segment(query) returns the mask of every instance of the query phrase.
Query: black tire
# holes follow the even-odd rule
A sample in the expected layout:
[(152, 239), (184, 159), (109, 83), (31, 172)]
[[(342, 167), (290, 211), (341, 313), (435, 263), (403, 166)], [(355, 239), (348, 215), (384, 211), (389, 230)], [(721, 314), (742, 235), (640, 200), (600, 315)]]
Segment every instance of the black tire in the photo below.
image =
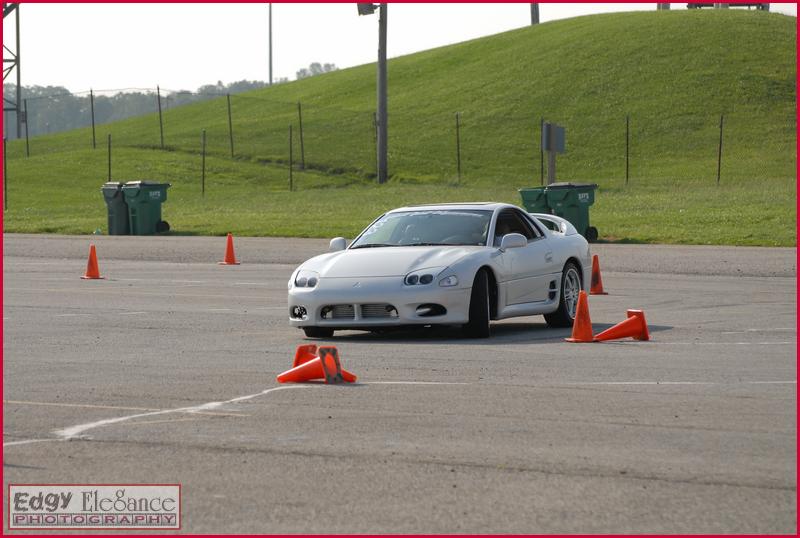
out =
[(313, 338), (328, 338), (332, 337), (334, 333), (334, 329), (330, 328), (318, 327), (302, 327), (306, 337)]
[(486, 338), (490, 336), (489, 278), (485, 270), (480, 270), (476, 275), (472, 287), (469, 311), (469, 321), (462, 326), (462, 331), (465, 336), (469, 338)]
[(580, 270), (574, 262), (567, 262), (562, 270), (561, 283), (559, 294), (559, 305), (556, 311), (552, 313), (543, 315), (549, 327), (559, 327), (557, 328), (570, 327), (573, 325), (578, 293), (583, 287), (583, 283)]
[(157, 233), (164, 233), (169, 231), (170, 229), (169, 223), (165, 221), (159, 221), (156, 226), (156, 229)]
[(598, 236), (599, 237), (597, 228), (593, 226), (589, 226), (587, 229), (585, 239), (590, 243), (594, 243), (598, 240)]

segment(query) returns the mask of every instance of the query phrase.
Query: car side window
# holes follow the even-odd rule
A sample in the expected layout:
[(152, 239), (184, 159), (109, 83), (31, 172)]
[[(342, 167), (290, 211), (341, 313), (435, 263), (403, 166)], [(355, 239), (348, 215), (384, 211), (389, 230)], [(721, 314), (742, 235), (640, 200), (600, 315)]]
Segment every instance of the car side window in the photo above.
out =
[(507, 209), (502, 211), (498, 216), (495, 229), (495, 238), (494, 242), (495, 246), (499, 246), (503, 236), (512, 233), (518, 233), (523, 235), (530, 241), (538, 236), (526, 219), (525, 219), (514, 210)]
[(518, 211), (516, 212), (520, 217), (531, 229), (533, 233), (533, 237), (536, 238), (544, 237), (544, 234), (535, 221), (527, 215)]

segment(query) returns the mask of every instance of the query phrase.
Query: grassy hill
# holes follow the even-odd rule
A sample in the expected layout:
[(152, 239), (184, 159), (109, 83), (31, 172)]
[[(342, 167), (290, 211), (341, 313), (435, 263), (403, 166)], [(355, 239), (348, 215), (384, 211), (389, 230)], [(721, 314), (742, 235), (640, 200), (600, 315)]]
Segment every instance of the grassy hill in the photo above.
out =
[[(165, 150), (161, 150), (157, 114), (100, 126), (98, 150), (92, 150), (90, 128), (31, 139), (31, 158), (24, 157), (24, 140), (8, 143), (9, 210), (5, 215), (5, 230), (85, 233), (104, 226), (105, 210), (98, 189), (107, 174), (105, 139), (112, 133), (114, 180), (157, 179), (173, 184), (164, 212), (176, 233), (326, 236), (354, 234), (380, 212), (404, 203), (488, 199), (520, 203), (516, 188), (539, 185), (539, 122), (542, 117), (567, 127), (567, 152), (558, 159), (559, 180), (598, 182), (600, 188), (591, 218), (604, 238), (627, 241), (775, 245), (796, 245), (796, 19), (777, 14), (731, 10), (695, 10), (597, 15), (548, 23), (390, 60), (389, 67), (390, 183), (374, 186), (374, 142), (375, 66), (366, 65), (232, 97), (235, 157), (231, 158), (225, 98), (169, 110), (164, 115)], [(288, 125), (294, 125), (294, 161), (299, 161), (297, 102), (302, 102), (305, 170), (294, 172), (295, 192), (287, 192)], [(200, 198), (200, 130), (208, 135), (207, 192)], [(461, 116), (462, 177), (456, 178), (455, 112)], [(724, 113), (725, 122), (721, 184), (716, 185), (719, 120)], [(625, 117), (630, 116), (630, 182), (625, 185)]]

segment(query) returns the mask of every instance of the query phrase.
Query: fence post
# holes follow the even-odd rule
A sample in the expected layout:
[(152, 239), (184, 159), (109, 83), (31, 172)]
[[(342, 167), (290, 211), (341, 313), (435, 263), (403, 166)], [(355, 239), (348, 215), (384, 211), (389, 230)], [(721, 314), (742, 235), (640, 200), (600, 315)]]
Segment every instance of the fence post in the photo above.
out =
[(108, 182), (111, 182), (112, 176), (111, 172), (112, 168), (111, 169), (112, 163), (112, 137), (109, 133), (107, 138), (108, 152)]
[(455, 116), (456, 124), (456, 141), (457, 163), (457, 174), (458, 182), (461, 183), (461, 155), (460, 132), (460, 113), (456, 112)]
[(25, 129), (26, 151), (26, 157), (30, 157), (29, 142), (29, 123), (28, 112), (27, 99), (23, 100), (24, 111)]
[(625, 141), (626, 145), (625, 156), (625, 184), (627, 187), (629, 180), (629, 136), (630, 128), (629, 130), (630, 123), (630, 119), (629, 115), (626, 115), (626, 134)]
[(539, 138), (540, 152), (540, 185), (544, 185), (544, 153), (542, 141), (543, 133), (544, 119), (542, 116), (540, 119), (540, 134)]
[(93, 149), (96, 149), (96, 134), (95, 121), (94, 100), (93, 91), (94, 90), (90, 89), (90, 106), (91, 112), (92, 134), (92, 141)]
[(305, 169), (304, 144), (304, 135), (302, 117), (302, 111), (301, 104), (299, 101), (297, 104), (298, 109), (299, 131), (299, 135), (301, 156), (300, 169), (303, 170)]
[(163, 121), (162, 109), (160, 91), (160, 86), (157, 85), (157, 99), (159, 119), (160, 133), (160, 146), (163, 151), (164, 148), (164, 144)]
[(720, 115), (719, 132), (718, 158), (717, 179), (717, 187), (720, 184), (721, 168), (722, 148), (723, 144), (723, 133), (724, 115)]
[(229, 92), (227, 96), (228, 124), (229, 122), (229, 135), (230, 141), (231, 157), (234, 158), (234, 144), (232, 124), (231, 98)]
[(8, 203), (7, 186), (8, 182), (7, 163), (7, 139), (4, 135), (3, 140), (3, 203), (4, 211), (8, 210)]
[(201, 196), (205, 197), (204, 196), (205, 188), (205, 175), (206, 141), (206, 131), (204, 128), (202, 131), (202, 150), (201, 155), (202, 153), (201, 176)]
[(290, 123), (289, 128), (289, 187), (290, 193), (293, 189), (293, 141), (292, 130), (292, 126)]

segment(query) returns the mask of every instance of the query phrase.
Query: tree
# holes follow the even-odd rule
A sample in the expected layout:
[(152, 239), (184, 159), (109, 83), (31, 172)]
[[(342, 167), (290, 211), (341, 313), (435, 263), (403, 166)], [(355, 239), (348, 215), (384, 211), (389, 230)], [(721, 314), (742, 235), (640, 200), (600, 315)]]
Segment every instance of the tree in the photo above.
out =
[(302, 68), (296, 72), (297, 80), (329, 72), (338, 70), (335, 64), (329, 63), (321, 64), (318, 62), (312, 62), (308, 68)]

